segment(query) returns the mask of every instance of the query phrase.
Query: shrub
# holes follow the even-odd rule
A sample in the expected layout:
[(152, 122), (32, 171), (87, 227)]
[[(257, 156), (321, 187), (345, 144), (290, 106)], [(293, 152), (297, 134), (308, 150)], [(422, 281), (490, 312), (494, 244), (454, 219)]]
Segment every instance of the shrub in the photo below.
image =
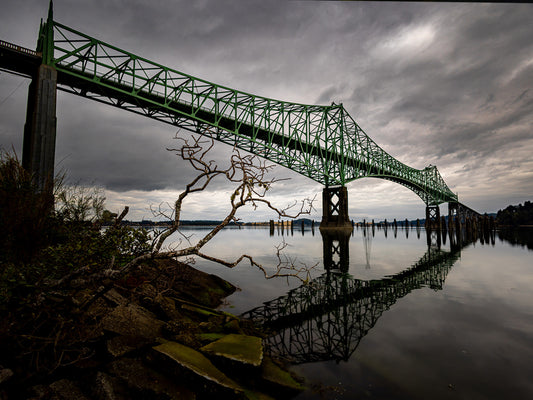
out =
[(0, 221), (2, 228), (0, 232), (0, 304), (21, 304), (29, 301), (47, 290), (45, 282), (58, 280), (72, 272), (82, 268), (89, 274), (108, 267), (112, 264), (120, 266), (137, 256), (151, 250), (150, 237), (146, 230), (119, 225), (103, 229), (101, 226), (104, 221), (109, 223), (112, 214), (104, 210), (105, 198), (101, 189), (76, 186), (65, 186), (60, 183), (55, 187), (55, 210), (53, 192), (47, 188), (40, 190), (34, 183), (30, 174), (22, 168), (16, 156), (2, 152), (0, 160)]
[(17, 157), (2, 151), (0, 155), (0, 222), (2, 229), (0, 229), (0, 262), (20, 263), (29, 261), (39, 249), (49, 243), (53, 236), (55, 221), (52, 212), (54, 200), (48, 187), (41, 191), (37, 187), (33, 181), (32, 177), (20, 164)]

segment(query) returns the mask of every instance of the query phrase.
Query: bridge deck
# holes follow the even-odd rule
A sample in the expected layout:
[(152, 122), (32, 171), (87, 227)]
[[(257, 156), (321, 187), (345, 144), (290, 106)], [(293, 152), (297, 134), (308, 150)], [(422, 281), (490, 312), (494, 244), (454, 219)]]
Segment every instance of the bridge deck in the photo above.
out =
[(36, 73), (38, 67), (42, 61), (42, 57), (41, 53), (7, 42), (0, 40), (0, 67), (11, 72), (15, 72), (27, 77), (33, 77)]

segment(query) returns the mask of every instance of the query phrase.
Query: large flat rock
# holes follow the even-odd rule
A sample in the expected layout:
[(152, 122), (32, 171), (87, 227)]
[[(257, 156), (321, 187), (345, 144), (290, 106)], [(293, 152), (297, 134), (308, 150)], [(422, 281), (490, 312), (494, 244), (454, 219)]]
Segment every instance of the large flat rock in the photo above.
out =
[(191, 348), (176, 342), (169, 341), (153, 348), (157, 352), (161, 353), (171, 360), (175, 362), (183, 368), (192, 372), (200, 377), (210, 381), (222, 387), (239, 393), (243, 392), (243, 388), (238, 384), (229, 378), (217, 368), (201, 353)]
[(247, 366), (257, 367), (261, 365), (263, 358), (263, 346), (261, 338), (254, 336), (235, 334), (228, 334), (220, 339), (208, 344), (200, 349), (203, 352), (225, 358)]
[(161, 335), (161, 329), (165, 322), (158, 319), (154, 314), (142, 307), (134, 304), (127, 305), (121, 305), (115, 308), (102, 319), (102, 328), (109, 331), (122, 335), (133, 336), (139, 336), (147, 338), (154, 338)]
[(305, 388), (291, 376), (289, 372), (281, 368), (273, 362), (270, 358), (266, 357), (262, 365), (262, 372), (261, 376), (263, 380), (264, 380), (270, 384), (287, 390), (296, 391), (301, 391)]

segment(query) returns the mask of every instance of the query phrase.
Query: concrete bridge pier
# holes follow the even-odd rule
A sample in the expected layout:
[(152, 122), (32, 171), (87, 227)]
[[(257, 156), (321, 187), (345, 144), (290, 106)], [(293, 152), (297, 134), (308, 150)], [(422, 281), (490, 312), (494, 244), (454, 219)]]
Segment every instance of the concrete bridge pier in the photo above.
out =
[(26, 120), (24, 130), (22, 164), (25, 169), (33, 174), (34, 181), (41, 190), (53, 191), (52, 181), (54, 177), (55, 148), (56, 136), (56, 101), (57, 71), (51, 66), (41, 64), (29, 87)]
[(449, 202), (448, 205), (448, 224), (449, 230), (453, 230), (457, 232), (460, 232), (462, 223), (462, 216), (460, 212), (460, 210), (459, 203), (455, 202)]
[(438, 205), (428, 205), (426, 208), (426, 216), (425, 227), (428, 231), (434, 229), (439, 230), (441, 229), (441, 225), (440, 210)]
[(320, 230), (325, 229), (349, 230), (350, 232), (354, 229), (348, 215), (348, 193), (345, 186), (337, 186), (335, 187), (324, 187), (322, 195), (322, 202), (323, 216), (320, 225)]

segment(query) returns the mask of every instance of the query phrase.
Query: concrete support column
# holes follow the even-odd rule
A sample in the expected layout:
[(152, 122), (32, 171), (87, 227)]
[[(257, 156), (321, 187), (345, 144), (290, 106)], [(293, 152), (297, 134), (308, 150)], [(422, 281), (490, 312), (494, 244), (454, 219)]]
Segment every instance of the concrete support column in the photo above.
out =
[(24, 168), (28, 171), (33, 174), (34, 181), (40, 189), (48, 188), (52, 191), (52, 186), (47, 186), (47, 182), (51, 182), (54, 176), (55, 149), (56, 133), (56, 101), (57, 71), (52, 67), (43, 64), (39, 67), (38, 72), (30, 84), (28, 97), (26, 121), (24, 129), (23, 151), (22, 162)]
[(438, 205), (432, 205), (426, 207), (426, 218), (425, 225), (426, 229), (435, 229), (440, 230), (440, 222), (441, 224), (440, 215), (440, 210)]
[(338, 187), (327, 187), (323, 189), (322, 200), (323, 217), (320, 225), (320, 229), (354, 229), (348, 215), (348, 194), (345, 186), (340, 186)]

